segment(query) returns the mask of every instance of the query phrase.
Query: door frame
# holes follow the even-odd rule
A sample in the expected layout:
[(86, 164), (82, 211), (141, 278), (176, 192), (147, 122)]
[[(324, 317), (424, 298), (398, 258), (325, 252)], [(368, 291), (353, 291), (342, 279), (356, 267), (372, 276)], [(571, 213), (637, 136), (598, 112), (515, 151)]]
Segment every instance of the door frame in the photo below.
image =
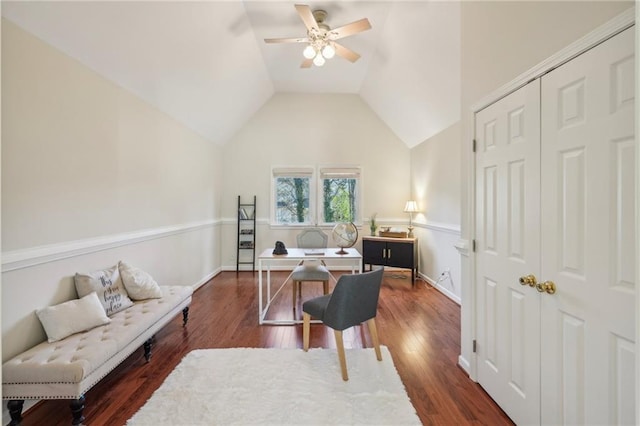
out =
[[(550, 71), (634, 25), (636, 20), (636, 14), (640, 15), (640, 8), (632, 7), (624, 12), (530, 69), (473, 104), (469, 110), (462, 112), (466, 115), (465, 138), (462, 142), (462, 168), (469, 170), (465, 183), (467, 196), (466, 203), (468, 213), (462, 225), (462, 238), (456, 246), (461, 255), (463, 288), (466, 281), (470, 296), (466, 301), (470, 308), (468, 313), (469, 323), (465, 324), (464, 314), (461, 333), (462, 338), (469, 336), (471, 342), (462, 342), (462, 348), (472, 348), (472, 343), (477, 337), (477, 313), (475, 283), (476, 267), (476, 257), (472, 243), (476, 237), (475, 219), (476, 210), (475, 154), (472, 149), (475, 137), (476, 113)], [(460, 353), (458, 364), (466, 370), (472, 380), (477, 381), (477, 356), (471, 349), (468, 353)], [(636, 395), (640, 395), (640, 350), (636, 350)], [(640, 254), (640, 212), (636, 210), (636, 245)], [(640, 31), (636, 30), (636, 70), (638, 70), (639, 56), (639, 47)], [(640, 288), (636, 292), (636, 320), (640, 319)], [(636, 72), (636, 112), (638, 106), (640, 78)], [(636, 177), (636, 198), (640, 201), (640, 171)], [(636, 170), (640, 170), (640, 149), (636, 149)], [(636, 283), (640, 283), (640, 261), (636, 268)], [(640, 342), (640, 327), (636, 327), (636, 342)], [(640, 124), (636, 121), (636, 141), (638, 137)], [(640, 403), (636, 408), (638, 412), (636, 418), (640, 418)], [(469, 328), (465, 334), (465, 325)]]

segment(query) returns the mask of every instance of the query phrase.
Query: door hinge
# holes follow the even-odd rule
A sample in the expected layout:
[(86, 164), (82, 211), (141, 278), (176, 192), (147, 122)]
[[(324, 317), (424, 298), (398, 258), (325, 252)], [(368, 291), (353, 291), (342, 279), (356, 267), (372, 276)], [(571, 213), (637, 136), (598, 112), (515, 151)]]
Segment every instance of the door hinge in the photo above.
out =
[(472, 150), (475, 154), (476, 150), (476, 139), (473, 139), (472, 148)]
[(476, 241), (474, 238), (472, 241), (472, 252), (476, 252)]
[(472, 352), (475, 353), (476, 353), (477, 349), (477, 341), (474, 339), (472, 343)]

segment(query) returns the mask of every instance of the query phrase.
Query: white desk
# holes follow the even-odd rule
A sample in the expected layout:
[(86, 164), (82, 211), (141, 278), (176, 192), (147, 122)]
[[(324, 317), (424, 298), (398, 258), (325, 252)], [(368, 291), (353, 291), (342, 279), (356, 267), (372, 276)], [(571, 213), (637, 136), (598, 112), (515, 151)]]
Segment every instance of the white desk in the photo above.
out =
[[(348, 254), (337, 254), (340, 248), (330, 248), (322, 249), (322, 254), (307, 255), (308, 250), (296, 248), (287, 248), (288, 254), (284, 255), (274, 255), (272, 247), (263, 251), (258, 258), (258, 264), (259, 278), (258, 282), (259, 292), (259, 324), (295, 324), (302, 323), (302, 320), (297, 320), (293, 318), (290, 320), (269, 320), (265, 318), (271, 303), (289, 280), (293, 271), (290, 273), (278, 289), (272, 295), (271, 288), (271, 267), (275, 264), (292, 264), (293, 268), (300, 260), (317, 259), (327, 262), (338, 260), (347, 260), (351, 265), (352, 273), (362, 273), (362, 256), (355, 248), (350, 248), (344, 249)], [(263, 272), (266, 272), (266, 299), (263, 296)], [(266, 271), (262, 269), (266, 265)]]

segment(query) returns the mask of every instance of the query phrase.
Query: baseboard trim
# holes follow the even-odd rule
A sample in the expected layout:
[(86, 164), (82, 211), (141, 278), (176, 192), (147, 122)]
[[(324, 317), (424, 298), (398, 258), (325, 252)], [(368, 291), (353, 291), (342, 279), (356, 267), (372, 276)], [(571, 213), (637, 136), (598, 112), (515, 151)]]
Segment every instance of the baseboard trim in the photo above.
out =
[(219, 224), (220, 220), (207, 220), (201, 221), (150, 229), (127, 233), (117, 234), (94, 238), (73, 241), (6, 252), (2, 252), (2, 273), (25, 268), (60, 260), (88, 254), (113, 248), (180, 234), (214, 226)]
[(441, 285), (434, 280), (427, 276), (421, 273), (418, 275), (431, 285), (431, 286), (439, 291), (447, 297), (459, 305), (461, 305), (461, 299), (447, 288)]
[(222, 268), (218, 267), (212, 272), (208, 274), (194, 284), (192, 286), (194, 292), (204, 285), (206, 283), (222, 272)]
[(460, 368), (462, 368), (470, 377), (470, 364), (468, 360), (461, 355), (459, 355), (458, 360), (458, 364)]

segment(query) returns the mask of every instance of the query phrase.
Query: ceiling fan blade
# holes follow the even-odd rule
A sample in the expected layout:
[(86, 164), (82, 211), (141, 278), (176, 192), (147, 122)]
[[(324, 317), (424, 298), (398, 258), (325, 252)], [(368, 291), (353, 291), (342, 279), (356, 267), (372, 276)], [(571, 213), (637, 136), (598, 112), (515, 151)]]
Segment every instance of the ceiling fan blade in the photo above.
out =
[(364, 31), (371, 29), (371, 25), (367, 18), (364, 18), (359, 20), (343, 26), (331, 30), (329, 38), (335, 40), (349, 36)]
[(274, 38), (265, 39), (263, 40), (267, 43), (304, 43), (309, 41), (309, 39), (305, 37), (301, 38)]
[(313, 58), (311, 59), (305, 59), (301, 64), (300, 68), (309, 68), (312, 66), (313, 62)]
[(308, 30), (312, 30), (318, 31), (319, 29), (317, 23), (309, 6), (308, 5), (296, 4), (295, 7), (304, 23)]
[(341, 57), (350, 61), (351, 62), (356, 62), (360, 57), (360, 55), (338, 43), (334, 42), (333, 45), (336, 54)]

